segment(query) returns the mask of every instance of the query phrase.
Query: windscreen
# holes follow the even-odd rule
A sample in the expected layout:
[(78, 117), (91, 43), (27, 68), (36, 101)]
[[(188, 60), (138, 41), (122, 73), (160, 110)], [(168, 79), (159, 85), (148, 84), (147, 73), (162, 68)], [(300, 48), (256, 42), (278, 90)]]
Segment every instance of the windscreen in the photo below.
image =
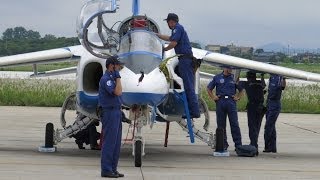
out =
[(121, 58), (121, 61), (125, 63), (127, 67), (135, 73), (139, 73), (141, 72), (148, 73), (158, 67), (162, 60), (162, 43), (154, 33), (147, 31), (133, 31), (126, 34), (121, 40), (119, 54)]
[(162, 44), (160, 40), (156, 37), (154, 33), (146, 31), (134, 31), (130, 32), (121, 39), (121, 43), (119, 52), (120, 54), (124, 53), (140, 51), (144, 51), (147, 52), (152, 53), (161, 57), (162, 57)]

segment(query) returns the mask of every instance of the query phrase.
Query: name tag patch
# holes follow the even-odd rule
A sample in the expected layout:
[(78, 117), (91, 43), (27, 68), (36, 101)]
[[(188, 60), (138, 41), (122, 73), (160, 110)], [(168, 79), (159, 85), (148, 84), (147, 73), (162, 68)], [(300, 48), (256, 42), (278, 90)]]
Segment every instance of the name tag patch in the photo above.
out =
[(110, 87), (112, 85), (112, 81), (110, 80), (108, 80), (106, 84), (108, 84), (106, 85)]

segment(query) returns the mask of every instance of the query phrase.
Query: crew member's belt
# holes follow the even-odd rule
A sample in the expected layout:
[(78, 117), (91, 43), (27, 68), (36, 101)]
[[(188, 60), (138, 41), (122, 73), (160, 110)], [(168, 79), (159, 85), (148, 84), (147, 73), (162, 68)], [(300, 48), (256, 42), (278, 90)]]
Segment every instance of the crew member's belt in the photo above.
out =
[(233, 99), (233, 97), (228, 95), (220, 95), (219, 98), (224, 99)]
[(121, 106), (111, 106), (109, 107), (102, 107), (103, 109), (114, 110), (120, 110), (121, 108)]
[(191, 54), (182, 54), (178, 56), (178, 58), (179, 60), (185, 58), (191, 58), (194, 56)]
[(281, 100), (279, 99), (267, 99), (267, 101), (271, 101), (276, 102)]
[(248, 104), (256, 105), (263, 104), (263, 101), (258, 102), (260, 101), (248, 101)]

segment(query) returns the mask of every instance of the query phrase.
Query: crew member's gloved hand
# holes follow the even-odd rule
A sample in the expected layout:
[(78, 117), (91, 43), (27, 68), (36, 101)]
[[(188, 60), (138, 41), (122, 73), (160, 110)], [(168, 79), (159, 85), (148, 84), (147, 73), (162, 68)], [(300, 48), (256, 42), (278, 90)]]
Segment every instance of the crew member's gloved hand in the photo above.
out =
[(121, 78), (119, 71), (114, 71), (114, 75), (115, 79), (120, 78)]

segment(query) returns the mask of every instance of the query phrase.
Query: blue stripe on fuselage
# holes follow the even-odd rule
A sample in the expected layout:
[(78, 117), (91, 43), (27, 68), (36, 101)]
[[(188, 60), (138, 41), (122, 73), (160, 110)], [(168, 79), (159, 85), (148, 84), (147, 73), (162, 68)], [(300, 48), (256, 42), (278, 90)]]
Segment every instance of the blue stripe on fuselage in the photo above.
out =
[(132, 52), (128, 52), (117, 55), (120, 57), (118, 58), (122, 58), (133, 55), (149, 55), (161, 60), (162, 62), (162, 58), (161, 56), (154, 53), (153, 53), (146, 51), (136, 51)]
[[(167, 95), (165, 94), (144, 93), (128, 92), (124, 92), (121, 97), (123, 104), (129, 106), (137, 104), (138, 105), (151, 105), (153, 106), (161, 104), (165, 99)], [(78, 105), (82, 107), (85, 110), (90, 113), (95, 112), (98, 105), (98, 95), (94, 96), (88, 95), (85, 92), (81, 91), (77, 91), (76, 96), (77, 94), (77, 101)]]
[(137, 104), (138, 105), (151, 105), (153, 106), (158, 105), (164, 101), (167, 95), (168, 94), (162, 94), (146, 93), (128, 92), (123, 92), (122, 95), (122, 100), (123, 104), (129, 106)]
[(77, 97), (77, 101), (78, 105), (82, 107), (82, 108), (88, 112), (93, 113), (91, 112), (95, 112), (98, 105), (98, 97), (97, 95), (93, 96), (88, 95), (82, 91), (77, 91), (76, 95)]

